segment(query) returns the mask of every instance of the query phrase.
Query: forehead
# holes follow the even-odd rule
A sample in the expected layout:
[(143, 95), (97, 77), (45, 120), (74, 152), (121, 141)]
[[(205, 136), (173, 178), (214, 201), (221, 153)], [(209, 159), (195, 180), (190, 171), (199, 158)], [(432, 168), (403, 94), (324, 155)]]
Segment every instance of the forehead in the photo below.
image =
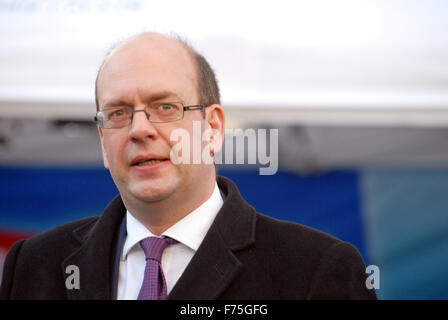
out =
[(157, 96), (160, 92), (171, 93), (181, 99), (189, 100), (197, 98), (197, 72), (191, 55), (184, 45), (177, 41), (160, 35), (147, 35), (134, 38), (113, 50), (105, 62), (98, 78), (97, 89), (98, 99), (101, 105), (111, 100), (132, 100), (137, 97), (141, 99)]

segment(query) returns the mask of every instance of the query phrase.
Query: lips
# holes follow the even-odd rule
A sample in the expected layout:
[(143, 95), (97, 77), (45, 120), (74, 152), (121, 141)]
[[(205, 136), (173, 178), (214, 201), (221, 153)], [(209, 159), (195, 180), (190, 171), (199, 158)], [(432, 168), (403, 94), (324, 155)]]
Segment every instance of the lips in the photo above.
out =
[(148, 160), (139, 162), (136, 164), (134, 165), (139, 166), (152, 165), (158, 163), (162, 161), (165, 161), (163, 160), (156, 160), (152, 159), (154, 160)]
[(131, 161), (131, 165), (134, 166), (142, 166), (153, 165), (169, 159), (159, 156), (155, 156), (149, 155), (151, 156), (140, 156), (135, 158)]

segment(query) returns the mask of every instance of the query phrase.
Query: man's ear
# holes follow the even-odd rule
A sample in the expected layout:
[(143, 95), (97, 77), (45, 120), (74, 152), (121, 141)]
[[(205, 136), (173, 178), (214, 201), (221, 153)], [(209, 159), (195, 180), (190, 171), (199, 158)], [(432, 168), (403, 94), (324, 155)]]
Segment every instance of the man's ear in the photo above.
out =
[(101, 144), (103, 160), (104, 165), (106, 169), (109, 169), (109, 163), (108, 165), (107, 154), (104, 145), (104, 138), (102, 128), (98, 126), (98, 128)]
[(209, 140), (208, 142), (210, 146), (210, 150), (213, 154), (217, 154), (221, 150), (224, 139), (225, 129), (225, 115), (222, 107), (218, 104), (213, 104), (206, 108), (206, 123), (207, 129), (212, 129), (213, 134), (209, 135)]

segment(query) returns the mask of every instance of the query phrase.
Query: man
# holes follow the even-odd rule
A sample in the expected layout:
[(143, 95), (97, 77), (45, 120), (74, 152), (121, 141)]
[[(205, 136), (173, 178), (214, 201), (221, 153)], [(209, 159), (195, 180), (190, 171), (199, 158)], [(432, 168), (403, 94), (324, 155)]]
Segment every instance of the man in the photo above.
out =
[(143, 33), (128, 40), (116, 47), (106, 58), (98, 73), (96, 87), (99, 131), (105, 167), (109, 170), (120, 194), (110, 203), (101, 216), (73, 222), (15, 244), (6, 259), (0, 297), (4, 299), (337, 299), (376, 299), (375, 292), (366, 288), (365, 266), (358, 252), (353, 246), (318, 231), (296, 224), (276, 220), (258, 213), (242, 199), (236, 187), (230, 180), (216, 176), (214, 165), (205, 159), (195, 164), (187, 149), (175, 149), (179, 141), (172, 139), (173, 132), (181, 129), (189, 143), (194, 144), (193, 124), (200, 124), (202, 133), (210, 132), (200, 138), (201, 148), (211, 155), (220, 150), (224, 134), (225, 120), (213, 71), (203, 57), (181, 41), (155, 33)]

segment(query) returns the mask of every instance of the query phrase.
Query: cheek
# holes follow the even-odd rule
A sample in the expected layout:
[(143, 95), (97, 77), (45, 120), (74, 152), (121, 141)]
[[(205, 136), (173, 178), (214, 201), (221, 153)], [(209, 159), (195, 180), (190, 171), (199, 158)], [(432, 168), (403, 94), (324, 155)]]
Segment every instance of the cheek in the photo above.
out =
[(163, 145), (164, 150), (165, 149), (169, 149), (170, 150), (165, 150), (169, 152), (180, 142), (179, 137), (180, 136), (184, 137), (183, 136), (178, 129), (181, 129), (183, 132), (186, 128), (179, 126), (175, 126), (177, 127), (163, 128), (159, 128), (158, 131), (159, 136), (161, 141), (159, 141), (159, 145)]
[(110, 170), (113, 170), (119, 163), (123, 161), (123, 157), (125, 154), (125, 143), (119, 139), (116, 139), (112, 137), (108, 137), (104, 142), (104, 149), (105, 153), (104, 156), (108, 164)]

